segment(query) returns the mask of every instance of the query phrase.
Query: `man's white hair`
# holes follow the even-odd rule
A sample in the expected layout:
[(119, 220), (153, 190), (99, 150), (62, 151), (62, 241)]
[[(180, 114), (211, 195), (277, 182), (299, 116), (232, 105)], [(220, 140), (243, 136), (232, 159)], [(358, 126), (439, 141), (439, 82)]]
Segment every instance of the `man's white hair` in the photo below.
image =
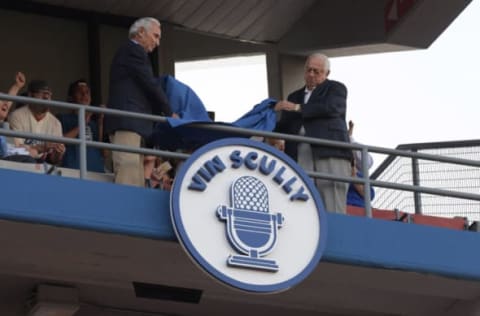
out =
[(136, 20), (131, 26), (129, 30), (129, 38), (132, 38), (136, 36), (141, 28), (144, 28), (145, 30), (149, 30), (151, 26), (151, 25), (155, 24), (159, 26), (161, 25), (159, 21), (156, 19), (152, 17), (144, 17)]
[(330, 71), (330, 62), (328, 56), (324, 54), (320, 53), (315, 53), (310, 55), (309, 55), (306, 61), (305, 66), (308, 64), (309, 60), (313, 58), (318, 59), (322, 59), (324, 62), (325, 67), (327, 71)]

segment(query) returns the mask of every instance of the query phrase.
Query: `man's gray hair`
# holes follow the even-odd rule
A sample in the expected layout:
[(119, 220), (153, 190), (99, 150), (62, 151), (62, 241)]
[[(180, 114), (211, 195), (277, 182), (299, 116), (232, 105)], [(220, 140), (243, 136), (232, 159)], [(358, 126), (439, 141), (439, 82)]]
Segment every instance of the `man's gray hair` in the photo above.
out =
[(159, 21), (156, 19), (152, 17), (144, 17), (136, 20), (131, 26), (129, 30), (129, 38), (132, 38), (136, 36), (141, 28), (144, 28), (145, 30), (149, 30), (152, 24), (155, 24), (159, 26), (161, 25)]
[(320, 53), (315, 53), (310, 55), (309, 55), (306, 61), (305, 66), (306, 66), (310, 59), (314, 58), (317, 59), (322, 59), (324, 62), (325, 67), (327, 71), (330, 71), (330, 62), (328, 56), (324, 54)]

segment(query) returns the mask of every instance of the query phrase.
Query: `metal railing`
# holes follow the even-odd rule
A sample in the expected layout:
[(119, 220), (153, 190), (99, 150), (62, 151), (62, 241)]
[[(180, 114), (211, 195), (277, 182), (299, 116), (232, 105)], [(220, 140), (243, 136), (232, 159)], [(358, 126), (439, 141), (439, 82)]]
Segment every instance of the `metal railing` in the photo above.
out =
[[(90, 146), (98, 148), (171, 158), (186, 159), (190, 155), (181, 153), (154, 149), (140, 148), (85, 140), (85, 112), (100, 113), (111, 115), (142, 119), (158, 122), (167, 122), (165, 117), (84, 105), (63, 102), (16, 96), (0, 93), (0, 100), (5, 100), (30, 104), (39, 104), (57, 108), (69, 109), (78, 111), (79, 132), (79, 138), (75, 139), (63, 137), (58, 137), (36, 134), (0, 129), (0, 135), (22, 137), (78, 145), (80, 149), (80, 179), (86, 178), (86, 147)], [(421, 160), (441, 162), (480, 168), (480, 161), (465, 159), (408, 151), (400, 149), (391, 149), (355, 143), (349, 143), (326, 140), (295, 135), (284, 134), (222, 125), (191, 124), (199, 128), (229, 132), (241, 135), (280, 138), (291, 141), (308, 143), (314, 145), (351, 149), (360, 151), (363, 158), (367, 157), (368, 153), (376, 153), (388, 155), (392, 157), (406, 157), (415, 160)], [(364, 177), (346, 177), (309, 170), (305, 170), (310, 177), (345, 182), (364, 184), (365, 208), (367, 217), (372, 217), (372, 205), (370, 199), (370, 186), (403, 191), (416, 192), (434, 195), (454, 197), (464, 199), (480, 201), (480, 194), (469, 193), (456, 191), (376, 180), (370, 177), (367, 163), (368, 159), (362, 159), (361, 171)]]
[[(480, 193), (480, 169), (474, 167), (434, 161), (423, 161), (416, 159), (409, 160), (402, 157), (388, 156), (371, 176), (374, 180), (393, 181), (433, 187), (472, 193)], [(476, 221), (480, 221), (480, 203), (470, 200), (465, 200), (447, 196), (443, 197), (417, 192), (410, 194), (406, 192), (396, 192), (382, 188), (377, 191), (375, 203), (379, 208), (399, 208), (403, 211), (409, 213), (423, 214), (444, 217), (452, 217), (456, 216), (465, 217)], [(427, 143), (406, 144), (400, 145), (396, 148), (407, 151), (426, 153), (457, 158), (466, 158), (476, 161), (480, 161), (480, 140), (465, 140), (463, 141), (454, 141)]]

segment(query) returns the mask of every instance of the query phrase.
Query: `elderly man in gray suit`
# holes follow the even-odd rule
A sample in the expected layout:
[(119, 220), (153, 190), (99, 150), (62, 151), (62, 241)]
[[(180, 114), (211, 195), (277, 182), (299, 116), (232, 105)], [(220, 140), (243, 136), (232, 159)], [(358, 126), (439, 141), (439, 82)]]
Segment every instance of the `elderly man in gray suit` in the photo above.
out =
[[(344, 84), (327, 78), (330, 72), (330, 65), (328, 57), (322, 54), (313, 54), (307, 58), (304, 71), (305, 86), (289, 95), (281, 113), (281, 117), (276, 127), (275, 131), (282, 133), (300, 135), (316, 138), (336, 141), (349, 142), (348, 131), (346, 121), (346, 104), (347, 90)], [(285, 152), (305, 169), (314, 171), (348, 177), (351, 173), (352, 150), (347, 149), (319, 146), (287, 141), (285, 145)], [(346, 213), (346, 198), (348, 183), (316, 178), (315, 182), (324, 203), (326, 210), (339, 213)]]

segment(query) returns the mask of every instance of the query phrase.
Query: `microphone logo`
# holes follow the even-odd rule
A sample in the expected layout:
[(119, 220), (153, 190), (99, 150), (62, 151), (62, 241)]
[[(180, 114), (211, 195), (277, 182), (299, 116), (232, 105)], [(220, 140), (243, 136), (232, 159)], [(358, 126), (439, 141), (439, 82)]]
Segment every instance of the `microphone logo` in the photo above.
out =
[(284, 219), (281, 213), (270, 213), (268, 192), (264, 183), (255, 177), (251, 176), (242, 176), (234, 181), (230, 190), (230, 202), (231, 206), (221, 205), (216, 210), (217, 215), (220, 220), (226, 221), (226, 232), (229, 243), (242, 255), (230, 255), (227, 259), (227, 264), (230, 266), (257, 269), (275, 272), (278, 271), (279, 267), (275, 260), (262, 258), (270, 253), (274, 248), (277, 242), (277, 237), (278, 229), (282, 227)]
[(209, 275), (228, 286), (253, 293), (277, 293), (293, 287), (315, 271), (326, 246), (327, 223), (322, 201), (313, 181), (290, 157), (267, 144), (244, 138), (226, 138), (209, 143), (198, 149), (185, 161), (177, 172), (170, 196), (170, 209), (173, 227), (179, 242), (193, 262)]

